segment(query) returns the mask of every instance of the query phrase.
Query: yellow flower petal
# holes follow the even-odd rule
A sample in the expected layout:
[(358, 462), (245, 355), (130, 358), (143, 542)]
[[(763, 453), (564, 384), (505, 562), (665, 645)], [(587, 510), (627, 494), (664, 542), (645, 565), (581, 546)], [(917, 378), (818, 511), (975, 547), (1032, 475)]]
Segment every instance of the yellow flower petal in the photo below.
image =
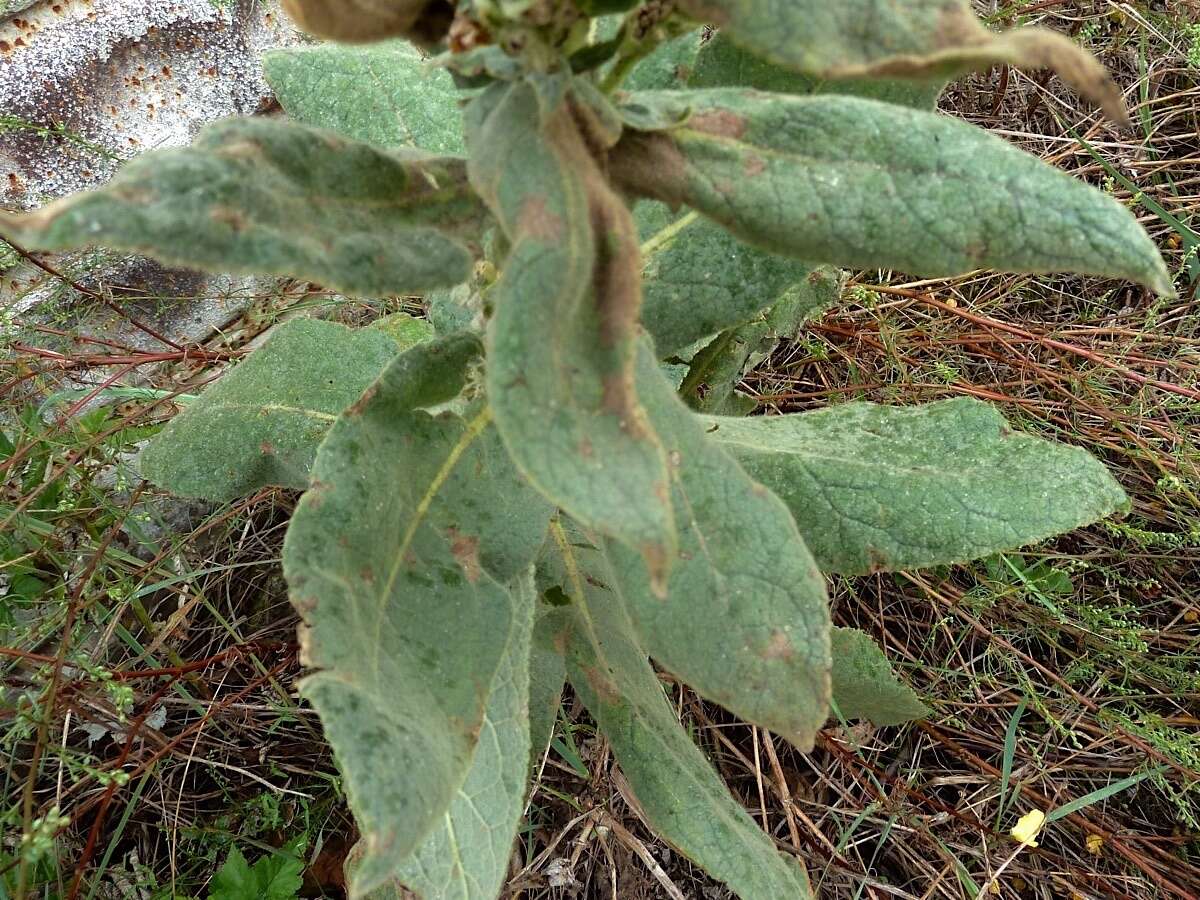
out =
[(1036, 840), (1045, 822), (1046, 816), (1042, 811), (1034, 809), (1025, 814), (1011, 830), (1010, 835), (1024, 846), (1035, 848), (1039, 845)]

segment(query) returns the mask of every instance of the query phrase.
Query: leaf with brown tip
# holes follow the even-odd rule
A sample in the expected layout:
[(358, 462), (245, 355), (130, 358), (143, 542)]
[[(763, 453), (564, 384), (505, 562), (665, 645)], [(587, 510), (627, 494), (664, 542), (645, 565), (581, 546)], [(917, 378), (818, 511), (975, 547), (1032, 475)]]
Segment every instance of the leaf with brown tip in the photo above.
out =
[(965, 0), (703, 0), (680, 0), (681, 9), (700, 21), (718, 24), (737, 42), (768, 61), (823, 78), (870, 78), (889, 77), (915, 79), (952, 76), (1003, 62), (1027, 68), (1051, 68), (1083, 96), (1098, 104), (1112, 120), (1128, 125), (1128, 115), (1120, 90), (1097, 60), (1060, 33), (1038, 28), (1020, 29), (997, 34), (988, 30), (975, 16)]
[(832, 96), (797, 97), (730, 88), (704, 91), (636, 93), (626, 103), (652, 130), (626, 129), (609, 162), (615, 180), (631, 193), (693, 207), (752, 245), (812, 262), (867, 269), (886, 266), (920, 278), (954, 275), (981, 268), (1038, 274), (1068, 272), (1129, 279), (1168, 296), (1172, 291), (1170, 275), (1155, 245), (1131, 213), (1116, 200), (974, 126), (937, 114), (859, 98)]
[(494, 88), (475, 100), (467, 115), (471, 183), (492, 209), (511, 246), (501, 277), (487, 294), (495, 312), (489, 325), (488, 391), (497, 426), (517, 465), (536, 488), (587, 526), (615, 538), (644, 556), (662, 580), (676, 543), (665, 452), (638, 401), (633, 386), (634, 341), (641, 298), (637, 233), (627, 207), (609, 188), (577, 124), (589, 111), (573, 107), (563, 84), (524, 82)]
[(315, 36), (345, 43), (366, 43), (404, 36), (421, 45), (429, 46), (441, 39), (449, 29), (454, 9), (444, 0), (282, 0), (285, 10), (301, 29)]

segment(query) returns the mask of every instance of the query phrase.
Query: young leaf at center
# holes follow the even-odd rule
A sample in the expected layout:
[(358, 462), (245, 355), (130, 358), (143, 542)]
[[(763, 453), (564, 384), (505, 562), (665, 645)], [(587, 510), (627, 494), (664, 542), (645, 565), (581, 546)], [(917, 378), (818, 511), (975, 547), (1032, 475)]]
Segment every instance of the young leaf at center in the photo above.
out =
[(545, 495), (583, 523), (619, 539), (642, 555), (661, 581), (674, 553), (675, 531), (669, 498), (666, 455), (637, 398), (633, 383), (634, 340), (641, 298), (636, 230), (627, 207), (606, 184), (577, 122), (589, 120), (589, 110), (575, 101), (574, 87), (552, 80), (493, 87), (468, 109), (468, 142), (472, 149), (471, 181), (492, 209), (511, 245), (501, 276), (487, 296), (495, 311), (488, 330), (488, 389), (498, 428), (519, 468)]

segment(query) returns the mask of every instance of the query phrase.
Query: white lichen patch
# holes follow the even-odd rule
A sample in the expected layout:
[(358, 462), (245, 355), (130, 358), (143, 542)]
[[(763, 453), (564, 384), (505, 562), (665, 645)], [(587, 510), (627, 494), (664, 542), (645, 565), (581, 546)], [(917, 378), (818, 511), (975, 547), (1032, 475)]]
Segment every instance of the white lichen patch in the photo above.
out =
[(202, 124), (228, 115), (253, 114), (268, 102), (269, 92), (261, 73), (260, 57), (265, 49), (297, 43), (301, 38), (272, 0), (238, 0), (228, 3), (194, 0), (44, 0), (17, 12), (8, 1), (11, 14), (0, 26), (0, 206), (30, 209), (54, 198), (104, 182), (123, 161), (148, 149), (188, 143)]

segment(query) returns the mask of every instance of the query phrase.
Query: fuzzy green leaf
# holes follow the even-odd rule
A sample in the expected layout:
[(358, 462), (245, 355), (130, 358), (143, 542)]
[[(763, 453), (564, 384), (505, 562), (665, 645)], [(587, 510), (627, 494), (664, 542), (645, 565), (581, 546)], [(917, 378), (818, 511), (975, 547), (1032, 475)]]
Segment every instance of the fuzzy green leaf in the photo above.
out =
[(438, 334), (451, 334), (461, 331), (482, 331), (482, 295), (474, 284), (468, 282), (448, 289), (439, 289), (426, 295), (427, 318)]
[(283, 561), (292, 601), (305, 620), (302, 638), (304, 663), (317, 671), (302, 682), (301, 692), (318, 710), (345, 779), (347, 794), (366, 844), (354, 891), (357, 895), (384, 884), (439, 825), (468, 775), (484, 720), (485, 705), (526, 598), (507, 586), (534, 561), (551, 511), (519, 478), (483, 410), (464, 420), (447, 413), (435, 417), (413, 408), (427, 393), (411, 364), (412, 353), (441, 345), (468, 354), (476, 352), (474, 338), (460, 337), (418, 346), (389, 367), (361, 400), (339, 418), (318, 452), (312, 487), (299, 503), (285, 541)]
[(680, 88), (687, 85), (701, 45), (702, 32), (698, 29), (668, 40), (659, 45), (653, 53), (639, 63), (622, 85), (623, 89), (636, 91)]
[(687, 210), (673, 211), (660, 202), (644, 201), (637, 205), (635, 216), (643, 244), (643, 324), (653, 338), (660, 357), (670, 357), (701, 339), (751, 320), (812, 272), (810, 265), (740, 243), (722, 227)]
[(857, 98), (820, 95), (800, 98), (735, 89), (690, 92), (655, 92), (630, 95), (647, 120), (687, 122), (673, 129), (648, 132), (627, 129), (612, 158), (613, 175), (631, 192), (674, 204), (685, 203), (724, 225), (748, 243), (808, 260), (860, 268), (891, 267), (915, 276), (946, 276), (983, 267), (1033, 273), (1064, 271), (1127, 278), (1169, 295), (1172, 283), (1156, 247), (1128, 210), (1109, 196), (1058, 171), (974, 126), (932, 113)]
[[(865, 79), (827, 79), (779, 67), (755, 56), (738, 45), (723, 32), (718, 32), (700, 48), (687, 84), (689, 88), (700, 89), (736, 86), (796, 95), (821, 94), (849, 95), (923, 109), (932, 109), (946, 83), (944, 77), (925, 80)], [(670, 88), (669, 84), (636, 89)]]
[(417, 318), (407, 313), (397, 312), (382, 317), (372, 322), (368, 327), (381, 331), (391, 337), (402, 352), (420, 344), (432, 340), (435, 334), (434, 328), (428, 320)]
[(530, 751), (530, 643), (535, 604), (532, 574), (525, 575), (513, 589), (519, 597), (518, 614), (507, 649), (494, 678), (475, 755), (466, 778), (438, 827), (400, 868), (396, 880), (424, 900), (495, 900), (507, 877), (511, 852), (523, 809), (529, 772), (527, 762)]
[(531, 651), (529, 712), (530, 722), (530, 765), (536, 767), (551, 738), (557, 718), (566, 677), (562, 650), (555, 645), (554, 636), (560, 632), (564, 612), (558, 608), (541, 603), (535, 625)]
[(355, 401), (397, 355), (397, 345), (386, 333), (373, 329), (352, 330), (337, 324), (311, 319), (297, 319), (280, 326), (261, 348), (230, 370), (177, 415), (144, 449), (139, 460), (142, 476), (177, 495), (227, 501), (271, 484), (305, 489), (317, 447), (338, 415)]
[(1127, 506), (1125, 494), (1103, 465), (1085, 451), (1013, 431), (996, 409), (977, 400), (962, 398), (908, 408), (851, 403), (812, 413), (709, 421), (710, 436), (786, 503), (823, 570), (849, 574), (905, 569), (966, 561), (1034, 542), (1088, 524)]
[(680, 550), (672, 568), (665, 597), (655, 596), (641, 561), (625, 547), (609, 542), (614, 574), (609, 586), (629, 608), (645, 647), (658, 662), (712, 701), (806, 749), (827, 717), (829, 697), (829, 616), (823, 579), (783, 503), (749, 478), (732, 458), (706, 436), (704, 424), (680, 400), (646, 348), (639, 361), (638, 390), (672, 459), (671, 495), (680, 527)]
[(414, 47), (406, 41), (391, 41), (362, 47), (324, 45), (271, 52), (264, 57), (264, 75), (284, 109), (293, 120), (309, 125), (334, 130), (350, 138), (383, 146), (420, 148), (439, 154), (459, 154), (463, 152), (462, 121), (457, 105), (458, 95), (451, 76), (445, 69), (431, 67)]
[(1037, 28), (1021, 29), (997, 35), (989, 31), (975, 18), (968, 0), (781, 0), (681, 0), (680, 7), (697, 20), (717, 24), (729, 37), (767, 61), (822, 78), (893, 77), (921, 79), (949, 76), (1002, 63), (1035, 68), (1053, 68), (1080, 93), (1099, 104), (1113, 118), (1124, 123), (1126, 115), (1120, 92), (1101, 64), (1063, 35)]
[(670, 844), (744, 899), (812, 897), (805, 871), (797, 862), (782, 855), (744, 810), (731, 797), (724, 783), (679, 723), (617, 597), (605, 587), (613, 577), (600, 553), (558, 532), (573, 620), (566, 632), (568, 674), (573, 688), (604, 732), (650, 826)]
[(227, 119), (205, 128), (192, 147), (151, 152), (132, 161), (104, 187), (60, 200), (38, 211), (22, 215), (0, 213), (0, 230), (29, 248), (63, 250), (94, 244), (145, 254), (167, 263), (219, 271), (301, 277), (352, 295), (375, 296), (447, 286), (462, 282), (472, 273), (472, 254), (460, 236), (475, 237), (487, 214), (469, 187), (463, 161), (422, 157), (348, 141), (332, 133), (267, 118)]
[(856, 629), (836, 627), (832, 634), (833, 660), (833, 697), (839, 713), (847, 720), (867, 719), (879, 727), (899, 724), (927, 717), (930, 712), (910, 687), (898, 679), (882, 650), (868, 635)]
[(550, 499), (588, 526), (617, 537), (643, 554), (661, 578), (674, 549), (674, 527), (667, 492), (667, 457), (638, 403), (633, 387), (632, 368), (640, 294), (636, 234), (627, 208), (610, 190), (587, 148), (573, 116), (589, 116), (587, 105), (576, 104), (563, 84), (554, 81), (497, 86), (476, 100), (468, 112), (468, 142), (472, 146), (471, 181), (488, 203), (512, 245), (501, 275), (487, 296), (495, 311), (489, 326), (488, 391), (500, 433), (519, 468)]

